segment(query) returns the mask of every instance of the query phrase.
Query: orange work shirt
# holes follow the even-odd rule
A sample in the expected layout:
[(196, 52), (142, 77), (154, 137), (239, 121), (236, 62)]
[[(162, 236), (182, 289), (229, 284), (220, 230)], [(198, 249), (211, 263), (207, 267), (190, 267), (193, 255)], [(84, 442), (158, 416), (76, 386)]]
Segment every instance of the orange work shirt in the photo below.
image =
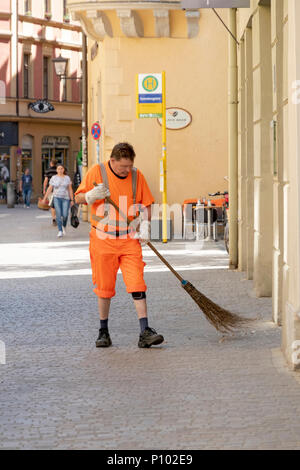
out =
[[(132, 172), (125, 178), (120, 178), (114, 174), (107, 161), (105, 167), (108, 179), (110, 193), (110, 197), (121, 210), (131, 220), (135, 217), (139, 210), (138, 205), (146, 207), (154, 203), (154, 198), (142, 173), (137, 169), (136, 206), (133, 205), (132, 178)], [(117, 221), (112, 227), (108, 224), (102, 224), (100, 219), (105, 215), (105, 208), (104, 199), (95, 201), (91, 206), (91, 222), (92, 226), (104, 231), (118, 231), (122, 232), (126, 230), (127, 224), (123, 217), (119, 215), (117, 211), (110, 205), (106, 208), (109, 210), (109, 220), (113, 220)], [(98, 184), (103, 183), (100, 166), (97, 164), (89, 169), (85, 177), (78, 188), (75, 194), (86, 193), (94, 188), (94, 182)]]

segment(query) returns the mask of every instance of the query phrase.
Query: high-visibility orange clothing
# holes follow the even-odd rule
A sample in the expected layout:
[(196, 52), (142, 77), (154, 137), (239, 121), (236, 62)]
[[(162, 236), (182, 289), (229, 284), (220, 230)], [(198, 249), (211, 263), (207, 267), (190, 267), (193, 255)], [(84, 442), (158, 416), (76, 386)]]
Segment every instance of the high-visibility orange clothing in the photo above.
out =
[[(117, 271), (121, 269), (127, 292), (145, 292), (147, 288), (144, 281), (143, 274), (145, 264), (142, 258), (142, 250), (139, 241), (127, 234), (127, 223), (110, 205), (109, 210), (109, 216), (104, 221), (100, 220), (105, 211), (104, 200), (94, 202), (91, 207), (91, 220), (92, 228), (90, 234), (90, 252), (93, 280), (95, 287), (94, 291), (99, 297), (110, 298), (115, 295), (115, 286)], [(132, 178), (131, 172), (125, 179), (118, 178), (112, 171), (107, 162), (105, 168), (107, 173), (111, 198), (131, 220), (136, 212), (133, 207)], [(154, 199), (144, 177), (138, 169), (137, 171), (136, 205), (140, 204), (147, 207), (153, 203)], [(75, 194), (84, 193), (94, 188), (94, 183), (103, 183), (99, 165), (94, 165), (88, 172)], [(106, 229), (110, 232), (117, 232), (125, 234), (117, 237), (105, 234)], [(117, 221), (117, 225), (106, 224), (107, 219)], [(127, 197), (127, 205), (125, 197)]]
[(143, 274), (145, 263), (143, 262), (141, 245), (137, 239), (113, 239), (101, 240), (97, 237), (94, 228), (90, 235), (90, 254), (92, 270), (92, 276), (93, 284), (96, 285), (94, 291), (99, 297), (106, 298), (112, 298), (115, 294), (115, 286), (118, 269), (120, 268), (122, 273), (124, 282), (128, 293), (137, 292), (145, 292), (147, 289), (144, 279)]

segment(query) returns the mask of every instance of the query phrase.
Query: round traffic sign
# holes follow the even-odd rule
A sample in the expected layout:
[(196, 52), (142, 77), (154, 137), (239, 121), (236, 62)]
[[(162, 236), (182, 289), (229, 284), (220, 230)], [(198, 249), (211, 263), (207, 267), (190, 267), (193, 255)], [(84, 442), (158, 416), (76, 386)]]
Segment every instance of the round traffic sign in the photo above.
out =
[(98, 123), (94, 123), (92, 126), (91, 130), (92, 136), (95, 140), (98, 140), (100, 137), (101, 133), (101, 129), (99, 124)]

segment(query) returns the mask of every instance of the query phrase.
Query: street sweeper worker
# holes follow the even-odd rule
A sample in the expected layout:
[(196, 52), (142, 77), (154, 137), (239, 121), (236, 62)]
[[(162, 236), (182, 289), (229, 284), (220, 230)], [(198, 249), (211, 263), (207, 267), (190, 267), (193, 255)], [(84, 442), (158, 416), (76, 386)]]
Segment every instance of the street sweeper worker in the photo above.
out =
[[(143, 262), (141, 245), (149, 242), (150, 234), (151, 206), (154, 200), (143, 174), (133, 166), (135, 155), (133, 147), (127, 143), (120, 143), (114, 146), (109, 161), (104, 164), (97, 164), (90, 168), (75, 194), (75, 201), (79, 204), (89, 204), (91, 208), (90, 255), (92, 271), (92, 279), (98, 299), (100, 322), (99, 336), (96, 342), (96, 347), (108, 347), (112, 344), (108, 327), (108, 320), (111, 300), (115, 293), (115, 285), (118, 270), (120, 267), (127, 290), (132, 296), (140, 325), (140, 334), (138, 344), (139, 348), (148, 348), (163, 342), (164, 338), (148, 325), (146, 297), (146, 286), (143, 275), (145, 263)], [(120, 209), (120, 213), (105, 199), (109, 197)]]

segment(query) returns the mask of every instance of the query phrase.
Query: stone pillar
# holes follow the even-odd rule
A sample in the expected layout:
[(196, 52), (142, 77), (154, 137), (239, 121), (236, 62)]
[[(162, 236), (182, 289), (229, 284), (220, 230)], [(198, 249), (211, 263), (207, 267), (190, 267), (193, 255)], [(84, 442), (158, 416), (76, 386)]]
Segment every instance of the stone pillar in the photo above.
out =
[(289, 0), (288, 5), (289, 38), (288, 49), (288, 76), (289, 92), (288, 115), (289, 120), (288, 135), (288, 142), (289, 148), (287, 166), (288, 164), (288, 176), (289, 180), (287, 194), (285, 201), (286, 205), (285, 228), (286, 270), (284, 278), (284, 291), (286, 295), (282, 323), (282, 348), (289, 365), (294, 369), (300, 369), (300, 256), (300, 89), (299, 85), (300, 75), (300, 2), (297, 0)]
[(245, 122), (246, 114), (245, 89), (245, 44), (243, 39), (238, 50), (238, 99), (239, 106), (238, 121), (238, 137), (239, 141), (238, 146), (238, 247), (238, 267), (240, 271), (245, 271), (246, 267), (246, 257), (247, 253), (246, 238), (246, 175), (246, 120)]
[(255, 293), (259, 297), (272, 295), (272, 261), (273, 225), (272, 196), (273, 185), (271, 169), (270, 134), (270, 123), (272, 119), (272, 78), (271, 55), (271, 28), (270, 7), (260, 5), (254, 14), (252, 23), (253, 31), (253, 61), (254, 133), (254, 263), (253, 276)]
[(245, 98), (246, 104), (245, 108), (246, 146), (246, 153), (245, 157), (246, 161), (246, 248), (247, 252), (246, 259), (246, 278), (252, 281), (253, 277), (254, 242), (254, 170), (253, 139), (253, 68), (252, 45), (252, 28), (248, 27), (245, 31), (244, 39), (245, 47)]
[(283, 4), (282, 0), (276, 0), (271, 3), (272, 31), (272, 54), (273, 88), (273, 149), (271, 149), (272, 159), (273, 185), (273, 289), (273, 319), (275, 323), (281, 325), (282, 307), (282, 290), (283, 268), (283, 197), (284, 179), (283, 170), (284, 166), (283, 151), (283, 64)]

